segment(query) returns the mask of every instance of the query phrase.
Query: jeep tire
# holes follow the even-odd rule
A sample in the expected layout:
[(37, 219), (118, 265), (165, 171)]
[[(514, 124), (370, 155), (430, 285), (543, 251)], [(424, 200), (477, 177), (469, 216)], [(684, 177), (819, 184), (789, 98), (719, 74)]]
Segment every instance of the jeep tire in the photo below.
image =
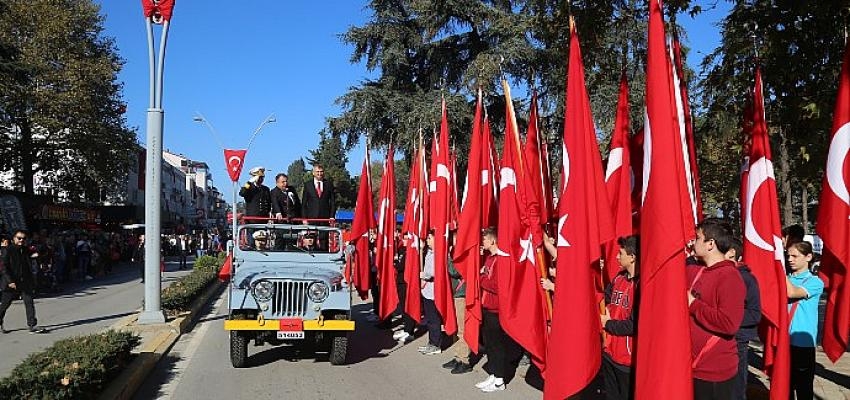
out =
[(345, 364), (347, 356), (348, 339), (347, 332), (343, 332), (338, 334), (333, 337), (329, 356), (329, 360), (332, 365), (341, 365)]
[(235, 368), (242, 368), (246, 366), (248, 355), (248, 337), (240, 331), (232, 330), (230, 332), (230, 355), (232, 366)]

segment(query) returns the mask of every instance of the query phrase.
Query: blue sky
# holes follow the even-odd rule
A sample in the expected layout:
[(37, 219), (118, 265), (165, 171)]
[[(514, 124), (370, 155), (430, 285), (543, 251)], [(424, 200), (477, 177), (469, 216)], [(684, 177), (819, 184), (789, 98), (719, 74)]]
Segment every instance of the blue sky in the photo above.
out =
[[(362, 25), (372, 14), (365, 8), (367, 1), (343, 0), (320, 2), (267, 0), (235, 1), (214, 0), (199, 1), (177, 0), (169, 34), (165, 65), (165, 84), (163, 105), (165, 110), (164, 148), (210, 164), (216, 186), (224, 190), (229, 186), (220, 147), (206, 127), (192, 120), (196, 112), (200, 112), (213, 124), (226, 148), (244, 148), (251, 134), (269, 113), (275, 112), (278, 122), (265, 126), (248, 153), (245, 170), (261, 164), (271, 173), (285, 170), (290, 163), (317, 146), (319, 132), (324, 126), (326, 117), (340, 114), (340, 109), (334, 103), (337, 98), (369, 76), (364, 65), (349, 63), (352, 49), (337, 38), (353, 25)], [(115, 38), (120, 54), (126, 63), (119, 77), (123, 84), (129, 126), (137, 128), (141, 143), (145, 140), (145, 115), (148, 103), (148, 62), (146, 32), (140, 2), (136, 0), (96, 0), (101, 5), (105, 20), (106, 35)], [(719, 30), (712, 25), (725, 15), (729, 6), (721, 0), (719, 9), (706, 12), (693, 19), (681, 14), (679, 20), (689, 32), (685, 43), (694, 49), (689, 61), (693, 69), (704, 54), (711, 51), (719, 41)], [(349, 156), (348, 170), (358, 175), (363, 157), (363, 148), (357, 148)], [(159, 29), (155, 33), (158, 47)]]

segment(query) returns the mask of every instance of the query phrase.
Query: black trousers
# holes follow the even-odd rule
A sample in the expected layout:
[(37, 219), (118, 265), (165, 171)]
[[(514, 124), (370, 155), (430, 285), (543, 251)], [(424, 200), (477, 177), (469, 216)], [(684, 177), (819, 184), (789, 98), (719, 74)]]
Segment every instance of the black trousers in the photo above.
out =
[(739, 357), (738, 372), (735, 378), (735, 382), (731, 399), (738, 400), (746, 400), (746, 392), (748, 384), (748, 349), (749, 341), (738, 341), (737, 344), (738, 355)]
[(412, 317), (408, 315), (405, 311), (406, 298), (406, 294), (407, 284), (402, 282), (403, 283), (397, 283), (397, 289), (399, 301), (398, 306), (396, 311), (401, 317), (402, 322), (403, 326), (403, 330), (409, 334), (413, 334), (415, 329), (415, 322)]
[(37, 321), (32, 293), (7, 291), (3, 291), (0, 297), (0, 324), (2, 324), (6, 313), (12, 302), (20, 295), (24, 303), (28, 327), (33, 327), (37, 325)]
[(380, 318), (380, 311), (379, 313), (380, 305), (380, 286), (377, 280), (377, 272), (370, 272), (370, 283), (371, 281), (370, 290), (370, 294), (372, 298), (373, 302), (373, 311), (376, 316)]
[(437, 309), (434, 300), (429, 299), (422, 297), (422, 304), (424, 311), (425, 321), (429, 336), (429, 344), (439, 347), (442, 347), (442, 332), (441, 328), (442, 322), (442, 318)]
[(724, 400), (731, 399), (733, 388), (736, 378), (734, 376), (728, 380), (720, 382), (710, 382), (694, 378), (694, 400)]
[(790, 383), (791, 387), (789, 399), (793, 400), (796, 396), (796, 400), (809, 400), (813, 399), (813, 384), (815, 369), (815, 347), (803, 347), (791, 346), (791, 372)]
[(487, 355), (491, 373), (499, 378), (506, 378), (509, 376), (513, 376), (518, 362), (522, 355), (522, 348), (510, 336), (506, 334), (500, 324), (498, 314), (483, 309), (482, 331), (487, 348)]
[(632, 379), (631, 368), (615, 363), (608, 355), (603, 353), (602, 362), (602, 371), (604, 379), (604, 385), (606, 396), (606, 400), (627, 400), (632, 398)]

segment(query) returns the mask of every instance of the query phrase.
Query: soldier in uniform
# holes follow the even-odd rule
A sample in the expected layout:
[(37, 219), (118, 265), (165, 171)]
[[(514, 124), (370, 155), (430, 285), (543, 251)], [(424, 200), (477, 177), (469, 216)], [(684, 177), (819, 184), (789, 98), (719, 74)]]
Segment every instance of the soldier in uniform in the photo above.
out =
[[(240, 190), (239, 195), (245, 199), (245, 216), (250, 217), (269, 217), (271, 209), (271, 201), (270, 190), (267, 186), (263, 185), (265, 170), (263, 167), (254, 167), (249, 172), (250, 176), (249, 180)], [(249, 223), (261, 223), (257, 219), (245, 222)]]

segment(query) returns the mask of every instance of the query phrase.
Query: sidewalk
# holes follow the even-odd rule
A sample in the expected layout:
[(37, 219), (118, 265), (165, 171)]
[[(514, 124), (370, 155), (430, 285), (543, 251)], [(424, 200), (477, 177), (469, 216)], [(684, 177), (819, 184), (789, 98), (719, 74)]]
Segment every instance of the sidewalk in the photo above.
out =
[[(816, 353), (816, 372), (814, 384), (815, 399), (838, 400), (850, 400), (850, 354), (846, 354), (834, 365), (819, 346)], [(761, 365), (754, 367), (751, 362), (750, 368), (751, 378), (748, 389), (748, 399), (769, 399), (769, 380), (760, 369)], [(760, 346), (751, 345), (751, 361), (755, 361), (760, 364), (762, 360), (762, 350)], [(756, 381), (752, 379), (754, 374)]]

